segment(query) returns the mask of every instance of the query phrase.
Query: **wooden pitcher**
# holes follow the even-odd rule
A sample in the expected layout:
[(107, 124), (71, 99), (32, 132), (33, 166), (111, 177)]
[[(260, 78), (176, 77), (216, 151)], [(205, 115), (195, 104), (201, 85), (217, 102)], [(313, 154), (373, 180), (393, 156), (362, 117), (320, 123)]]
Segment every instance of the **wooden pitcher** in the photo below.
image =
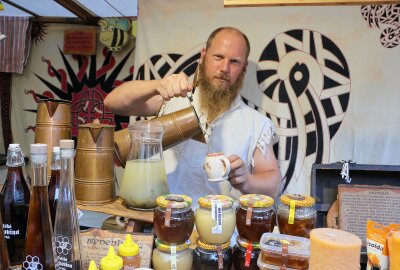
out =
[(59, 146), (59, 141), (62, 139), (71, 139), (71, 103), (65, 100), (49, 99), (43, 99), (38, 102), (36, 121), (35, 134), (34, 143), (43, 143), (48, 145), (48, 159), (47, 174), (49, 179), (51, 174), (51, 170), (52, 150), (53, 146)]
[(78, 203), (88, 205), (95, 205), (107, 203), (112, 201), (116, 198), (115, 185), (114, 162), (114, 130), (115, 126), (95, 123), (79, 125), (75, 162), (75, 187), (76, 199)]
[[(206, 143), (198, 117), (193, 107), (189, 107), (166, 115), (155, 118), (149, 121), (157, 121), (161, 123), (164, 129), (164, 134), (162, 142), (162, 146), (164, 151), (186, 140), (191, 139), (204, 143)], [(129, 128), (125, 128), (116, 132), (114, 137), (115, 145), (115, 153), (122, 166), (125, 167), (130, 148)]]

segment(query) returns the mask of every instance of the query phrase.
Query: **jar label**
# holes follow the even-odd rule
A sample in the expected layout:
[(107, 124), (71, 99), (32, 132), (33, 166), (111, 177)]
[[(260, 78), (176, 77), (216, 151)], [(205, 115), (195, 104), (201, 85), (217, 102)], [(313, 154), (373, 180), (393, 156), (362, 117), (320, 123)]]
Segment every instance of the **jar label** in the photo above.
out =
[(172, 210), (172, 205), (173, 204), (169, 203), (166, 208), (165, 220), (164, 224), (166, 227), (170, 227), (170, 222)]
[(221, 245), (217, 245), (216, 250), (217, 250), (218, 258), (218, 269), (223, 269), (223, 258), (222, 247)]
[(219, 200), (212, 200), (211, 203), (211, 211), (212, 219), (216, 222), (216, 226), (212, 227), (212, 234), (222, 234), (222, 208), (221, 201)]
[(246, 224), (247, 226), (251, 226), (251, 222), (253, 209), (253, 204), (249, 203), (248, 206), (246, 214)]
[(176, 246), (175, 244), (171, 244), (170, 248), (171, 260), (171, 270), (176, 270), (177, 268), (177, 259), (176, 250)]
[(290, 203), (289, 215), (288, 220), (288, 224), (294, 224), (295, 210), (296, 201), (295, 200), (291, 200)]
[(246, 249), (246, 252), (244, 265), (245, 267), (249, 267), (250, 265), (252, 250), (252, 242), (249, 242)]

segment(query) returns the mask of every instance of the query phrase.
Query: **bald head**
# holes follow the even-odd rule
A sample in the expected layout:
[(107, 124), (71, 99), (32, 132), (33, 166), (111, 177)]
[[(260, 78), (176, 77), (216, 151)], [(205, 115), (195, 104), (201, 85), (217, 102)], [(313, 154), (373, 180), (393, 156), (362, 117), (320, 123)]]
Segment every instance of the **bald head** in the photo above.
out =
[(206, 45), (206, 50), (211, 47), (214, 39), (217, 34), (220, 34), (224, 32), (231, 32), (236, 33), (241, 36), (246, 47), (246, 62), (250, 53), (250, 44), (248, 39), (246, 35), (238, 29), (233, 27), (221, 27), (216, 29), (209, 35)]

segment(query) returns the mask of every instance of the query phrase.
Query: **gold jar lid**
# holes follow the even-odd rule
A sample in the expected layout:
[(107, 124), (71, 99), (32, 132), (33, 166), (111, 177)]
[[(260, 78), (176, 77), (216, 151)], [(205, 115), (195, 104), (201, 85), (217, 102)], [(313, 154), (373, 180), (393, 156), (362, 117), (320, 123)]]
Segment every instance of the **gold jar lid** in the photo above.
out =
[(315, 200), (313, 197), (305, 195), (295, 194), (285, 194), (280, 197), (280, 201), (284, 204), (286, 205), (290, 205), (291, 201), (294, 201), (296, 207), (310, 207), (314, 205), (315, 204)]
[(254, 208), (264, 208), (272, 206), (274, 203), (274, 199), (268, 196), (260, 194), (245, 194), (247, 195), (242, 195), (239, 199), (240, 204), (247, 207), (251, 205)]
[(245, 239), (245, 238), (238, 236), (236, 240), (237, 240), (237, 244), (246, 249), (247, 249), (250, 243), (252, 244), (252, 249), (260, 249), (260, 243), (258, 242), (250, 242)]
[(207, 250), (216, 251), (218, 246), (221, 246), (222, 249), (225, 249), (229, 247), (230, 245), (230, 241), (227, 242), (223, 244), (219, 245), (213, 244), (209, 244), (202, 241), (201, 241), (199, 237), (197, 240), (197, 246), (198, 246), (203, 249)]
[(217, 200), (221, 202), (221, 207), (224, 208), (229, 208), (233, 206), (234, 201), (231, 197), (223, 195), (207, 195), (202, 197), (201, 196), (198, 200), (198, 203), (200, 207), (205, 208), (211, 208), (211, 205), (212, 201), (216, 201)]
[(167, 194), (168, 195), (164, 195), (157, 197), (156, 202), (158, 206), (165, 208), (170, 204), (171, 208), (180, 209), (190, 207), (192, 204), (192, 199), (189, 197), (185, 195)]
[[(164, 242), (157, 238), (156, 240), (155, 238), (155, 244), (158, 249), (165, 252), (170, 252), (171, 250), (171, 244), (169, 243)], [(176, 245), (176, 251), (182, 251), (188, 249), (190, 245), (190, 241), (188, 239), (186, 242), (182, 244)]]

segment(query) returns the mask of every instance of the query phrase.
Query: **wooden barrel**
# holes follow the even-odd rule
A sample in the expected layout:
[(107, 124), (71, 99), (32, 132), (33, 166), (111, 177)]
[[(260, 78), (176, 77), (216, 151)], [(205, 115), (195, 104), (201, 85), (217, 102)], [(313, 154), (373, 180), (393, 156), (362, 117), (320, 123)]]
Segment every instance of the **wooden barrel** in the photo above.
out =
[(43, 143), (48, 145), (48, 164), (47, 171), (48, 177), (49, 179), (51, 174), (51, 170), (52, 150), (53, 146), (59, 146), (59, 141), (62, 139), (71, 139), (71, 103), (65, 100), (49, 99), (43, 99), (38, 102), (36, 121), (35, 134), (34, 143)]
[(76, 199), (78, 203), (88, 205), (96, 205), (108, 203), (116, 199), (114, 164), (114, 130), (115, 126), (95, 123), (79, 125), (75, 162), (75, 189)]

